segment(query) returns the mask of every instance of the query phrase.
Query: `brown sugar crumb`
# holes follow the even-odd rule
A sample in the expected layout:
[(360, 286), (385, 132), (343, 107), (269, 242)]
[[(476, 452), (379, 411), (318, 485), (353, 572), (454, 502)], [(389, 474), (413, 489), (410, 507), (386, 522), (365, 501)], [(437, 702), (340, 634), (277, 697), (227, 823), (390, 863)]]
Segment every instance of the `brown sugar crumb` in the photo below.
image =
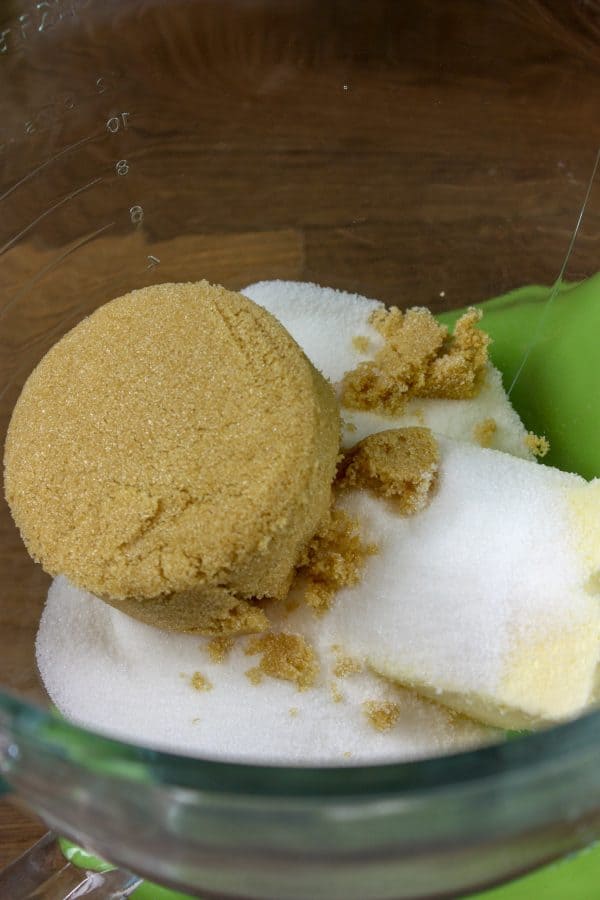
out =
[(480, 446), (486, 448), (491, 446), (494, 437), (497, 431), (497, 424), (494, 418), (490, 417), (482, 420), (474, 425), (473, 432), (474, 439), (478, 442)]
[(330, 687), (331, 700), (335, 703), (340, 703), (344, 700), (344, 696), (339, 687), (334, 681)]
[(256, 671), (263, 675), (292, 682), (296, 684), (301, 691), (313, 685), (318, 672), (318, 663), (314, 652), (312, 648), (301, 635), (283, 632), (277, 633), (270, 632), (250, 640), (245, 650), (246, 655), (262, 654), (262, 658), (256, 669), (246, 672), (247, 676), (253, 680), (250, 673)]
[(206, 650), (212, 662), (217, 663), (222, 663), (227, 657), (234, 644), (235, 640), (232, 636), (217, 636), (208, 642), (206, 646)]
[(209, 679), (200, 672), (196, 670), (191, 677), (190, 681), (191, 685), (195, 690), (200, 691), (206, 691), (211, 690), (213, 686)]
[(355, 423), (351, 422), (343, 422), (343, 427), (346, 431), (347, 433), (352, 434), (356, 432), (357, 431), (357, 427)]
[(361, 335), (357, 335), (352, 338), (352, 342), (353, 346), (358, 352), (363, 353), (368, 353), (371, 343), (368, 337)]
[(338, 471), (338, 486), (342, 488), (364, 488), (372, 491), (377, 495), (394, 500), (399, 512), (404, 515), (410, 515), (421, 511), (428, 505), (437, 478), (439, 459), (438, 445), (431, 431), (422, 427), (409, 427), (401, 429), (392, 429), (367, 436), (347, 452)]
[(475, 396), (483, 380), (487, 359), (488, 335), (476, 327), (482, 312), (471, 307), (457, 322), (453, 334), (449, 334), (447, 327), (438, 323), (429, 310), (421, 307), (410, 309), (403, 313), (396, 306), (388, 310), (377, 310), (370, 316), (370, 322), (385, 339), (384, 345), (376, 353), (373, 360), (361, 362), (356, 368), (346, 373), (342, 381), (342, 404), (349, 408), (371, 410), (387, 415), (396, 415), (402, 412), (407, 401), (410, 397), (465, 399)]
[(333, 669), (334, 675), (339, 678), (344, 678), (363, 671), (363, 665), (360, 661), (337, 652), (337, 659)]
[(299, 711), (297, 707), (293, 707), (289, 708), (289, 713), (290, 717), (294, 718), (298, 716)]
[(530, 431), (524, 438), (525, 445), (536, 457), (541, 458), (547, 455), (550, 449), (550, 444), (548, 440), (545, 436), (539, 436)]
[(322, 613), (328, 609), (335, 594), (343, 587), (353, 585), (359, 582), (362, 569), (367, 556), (377, 553), (376, 545), (366, 544), (360, 538), (356, 521), (345, 512), (334, 507), (328, 525), (311, 540), (304, 554), (297, 572), (305, 579), (304, 599), (306, 603)]
[(373, 728), (378, 731), (383, 732), (390, 730), (396, 723), (400, 715), (400, 708), (398, 704), (390, 701), (381, 701), (369, 700), (362, 703), (364, 712)]
[(258, 667), (254, 667), (244, 672), (249, 681), (255, 686), (261, 684), (264, 678), (264, 674), (262, 670)]

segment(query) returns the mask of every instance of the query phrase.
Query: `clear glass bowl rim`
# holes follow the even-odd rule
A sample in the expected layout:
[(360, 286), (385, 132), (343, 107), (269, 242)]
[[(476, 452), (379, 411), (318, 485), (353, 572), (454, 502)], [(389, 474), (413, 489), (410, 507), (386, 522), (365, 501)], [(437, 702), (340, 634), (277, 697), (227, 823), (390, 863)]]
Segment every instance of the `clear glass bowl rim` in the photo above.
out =
[(160, 783), (167, 787), (192, 789), (213, 794), (232, 794), (250, 796), (320, 798), (375, 796), (397, 797), (423, 791), (449, 789), (492, 778), (509, 778), (517, 773), (533, 775), (546, 765), (559, 766), (568, 760), (571, 766), (578, 756), (585, 758), (600, 749), (600, 710), (593, 711), (567, 723), (474, 750), (409, 762), (367, 765), (311, 766), (259, 765), (186, 756), (152, 749), (108, 737), (70, 723), (55, 713), (0, 691), (0, 731), (7, 726), (10, 739), (26, 741), (29, 752), (37, 750), (64, 762), (75, 762), (95, 771), (141, 783)]

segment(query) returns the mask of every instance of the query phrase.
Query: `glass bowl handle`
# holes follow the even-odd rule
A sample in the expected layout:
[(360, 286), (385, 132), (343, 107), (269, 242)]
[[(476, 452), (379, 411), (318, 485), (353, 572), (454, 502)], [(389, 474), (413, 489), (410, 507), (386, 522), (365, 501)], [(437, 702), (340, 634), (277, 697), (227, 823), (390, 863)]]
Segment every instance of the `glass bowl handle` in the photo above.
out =
[(125, 871), (113, 868), (102, 872), (94, 872), (79, 868), (68, 862), (62, 852), (56, 836), (49, 832), (18, 859), (0, 872), (0, 897), (12, 900), (28, 900), (33, 897), (37, 900), (74, 900), (78, 898), (92, 898), (96, 900), (122, 900), (129, 897), (141, 883), (140, 879)]

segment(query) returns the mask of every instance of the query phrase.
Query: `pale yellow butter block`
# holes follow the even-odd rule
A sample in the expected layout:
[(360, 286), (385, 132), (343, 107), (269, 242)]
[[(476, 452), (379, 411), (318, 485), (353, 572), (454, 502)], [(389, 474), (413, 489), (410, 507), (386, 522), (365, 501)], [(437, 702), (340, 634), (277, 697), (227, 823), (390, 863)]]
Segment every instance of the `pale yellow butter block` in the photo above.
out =
[(360, 518), (367, 538), (379, 543), (379, 554), (369, 559), (361, 585), (342, 591), (328, 625), (348, 651), (361, 656), (378, 672), (484, 722), (506, 728), (520, 728), (565, 720), (583, 711), (595, 698), (600, 631), (600, 485), (540, 464), (439, 437), (441, 457), (438, 488), (428, 508), (418, 515), (402, 519), (391, 505), (364, 492), (355, 492), (344, 501), (349, 511)]

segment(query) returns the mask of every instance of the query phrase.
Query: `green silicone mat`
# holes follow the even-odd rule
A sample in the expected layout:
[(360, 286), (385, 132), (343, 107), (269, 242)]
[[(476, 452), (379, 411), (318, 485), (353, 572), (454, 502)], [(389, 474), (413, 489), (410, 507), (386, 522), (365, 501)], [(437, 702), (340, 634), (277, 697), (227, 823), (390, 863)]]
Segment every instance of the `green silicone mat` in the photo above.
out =
[[(600, 896), (600, 846), (594, 845), (575, 856), (546, 867), (511, 883), (479, 894), (469, 896), (468, 900), (597, 900)], [(195, 900), (191, 896), (147, 882), (136, 889), (131, 896), (137, 900)], [(67, 841), (63, 840), (61, 844), (64, 854), (73, 864), (85, 869), (97, 871), (107, 868), (106, 864)]]

